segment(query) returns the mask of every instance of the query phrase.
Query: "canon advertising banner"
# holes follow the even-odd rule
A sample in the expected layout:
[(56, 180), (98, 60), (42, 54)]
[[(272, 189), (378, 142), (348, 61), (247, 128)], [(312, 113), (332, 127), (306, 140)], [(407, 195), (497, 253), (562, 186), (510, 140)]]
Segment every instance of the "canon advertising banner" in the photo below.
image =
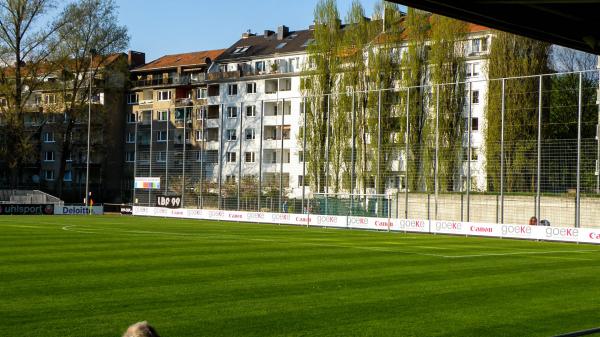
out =
[(54, 204), (0, 204), (0, 215), (54, 215)]
[[(476, 236), (500, 237), (537, 240), (591, 243), (600, 244), (600, 229), (499, 224), (417, 219), (395, 219), (330, 215), (252, 212), (213, 210), (187, 209), (174, 209), (159, 207), (133, 206), (133, 215), (139, 215), (231, 221), (311, 226), (398, 231)], [(12, 206), (8, 210), (12, 212), (41, 212), (45, 208), (33, 207), (47, 205), (0, 205), (1, 214), (6, 214), (6, 206)], [(27, 213), (25, 214), (53, 214), (51, 213)]]

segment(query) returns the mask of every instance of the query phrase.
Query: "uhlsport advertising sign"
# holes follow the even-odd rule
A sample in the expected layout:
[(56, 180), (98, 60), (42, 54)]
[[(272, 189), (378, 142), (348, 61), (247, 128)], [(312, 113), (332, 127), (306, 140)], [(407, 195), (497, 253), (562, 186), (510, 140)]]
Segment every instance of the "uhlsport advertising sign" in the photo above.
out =
[(0, 204), (0, 215), (54, 215), (54, 204)]

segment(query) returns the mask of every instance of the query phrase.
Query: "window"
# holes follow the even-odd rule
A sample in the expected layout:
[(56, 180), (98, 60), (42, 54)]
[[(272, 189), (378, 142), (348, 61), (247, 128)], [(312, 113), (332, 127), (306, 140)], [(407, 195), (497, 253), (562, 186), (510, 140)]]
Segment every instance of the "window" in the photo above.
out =
[(256, 84), (255, 82), (251, 82), (246, 84), (246, 91), (248, 94), (252, 94), (256, 93)]
[(202, 131), (200, 130), (196, 130), (195, 132), (196, 138), (195, 136), (196, 141), (200, 141), (204, 140), (202, 138)]
[(238, 116), (238, 111), (237, 107), (227, 107), (227, 117), (230, 118), (237, 118)]
[(202, 99), (207, 98), (207, 88), (198, 88), (196, 92), (197, 93), (196, 98), (198, 99)]
[(226, 175), (225, 183), (228, 184), (235, 184), (236, 182), (236, 176), (234, 175)]
[(54, 94), (46, 94), (45, 97), (45, 104), (55, 104), (56, 102), (56, 95)]
[(238, 94), (238, 88), (237, 84), (229, 84), (228, 87), (228, 94), (229, 96), (233, 96)]
[(49, 162), (53, 162), (55, 160), (54, 157), (54, 152), (50, 151), (46, 151), (48, 152), (44, 152), (44, 161)]
[(255, 133), (255, 129), (251, 128), (247, 128), (246, 130), (245, 128), (245, 139), (248, 140), (254, 140), (256, 136)]
[(55, 179), (54, 176), (54, 171), (52, 170), (44, 170), (44, 179), (49, 181), (53, 181)]
[(139, 97), (137, 93), (131, 93), (127, 95), (127, 103), (130, 104), (137, 104), (139, 100)]
[(479, 76), (480, 68), (480, 64), (478, 63), (469, 63), (466, 65), (467, 71), (466, 77), (474, 77)]
[(473, 131), (478, 131), (479, 129), (478, 121), (478, 117), (474, 117), (472, 118), (471, 129)]
[(276, 49), (280, 49), (286, 46), (287, 44), (287, 42), (281, 42), (283, 43), (279, 43), (276, 47)]
[(159, 142), (163, 142), (167, 141), (167, 132), (165, 131), (158, 131), (157, 134), (157, 141)]
[(226, 131), (226, 136), (228, 141), (235, 141), (237, 140), (237, 136), (236, 131), (235, 129), (229, 129), (227, 130)]
[(157, 92), (157, 100), (162, 101), (164, 101), (171, 100), (172, 96), (172, 92), (169, 90), (161, 90)]
[(486, 37), (481, 38), (471, 39), (470, 50), (470, 55), (477, 54), (482, 52), (486, 52), (488, 49), (488, 42)]
[(255, 63), (255, 68), (257, 72), (264, 72), (265, 70), (265, 62), (263, 61), (259, 61)]
[(54, 133), (52, 132), (45, 132), (43, 135), (43, 141), (46, 143), (51, 143), (55, 142), (54, 135)]
[(472, 93), (472, 104), (479, 104), (479, 91), (477, 90), (473, 90)]
[(127, 143), (135, 143), (135, 134), (131, 132), (128, 132), (126, 140)]
[[(472, 147), (471, 150), (471, 161), (476, 161), (478, 158), (478, 149)], [(464, 161), (468, 161), (468, 154), (466, 146), (464, 149), (463, 147), (463, 159)]]
[(235, 163), (236, 161), (236, 152), (227, 152), (226, 155), (226, 162), (231, 163)]
[(305, 158), (305, 156), (304, 151), (299, 151), (298, 154), (298, 158), (300, 163), (304, 162)]
[(201, 120), (205, 118), (206, 118), (207, 112), (207, 108), (206, 106), (202, 106), (197, 109), (197, 120)]
[(136, 123), (136, 114), (132, 112), (128, 114), (128, 118), (127, 122), (131, 124), (132, 123)]
[(256, 106), (252, 105), (248, 105), (247, 107), (246, 105), (246, 117), (255, 117), (256, 115)]
[(72, 181), (72, 171), (70, 170), (66, 170), (64, 174), (63, 181), (69, 182)]
[(307, 39), (305, 43), (301, 46), (304, 47), (308, 47), (313, 41), (314, 43), (314, 39), (310, 38), (312, 39)]
[(245, 152), (245, 162), (248, 163), (255, 163), (255, 152)]
[(166, 162), (166, 152), (164, 151), (159, 151), (158, 153), (157, 151), (156, 160), (158, 162)]
[(35, 103), (35, 105), (39, 106), (40, 105), (42, 104), (42, 96), (40, 95), (35, 95), (34, 99)]
[(126, 152), (126, 162), (134, 162), (135, 160), (135, 152), (131, 151), (127, 151), (129, 152)]
[(168, 110), (164, 110), (162, 111), (157, 111), (157, 119), (160, 121), (167, 121), (168, 119)]

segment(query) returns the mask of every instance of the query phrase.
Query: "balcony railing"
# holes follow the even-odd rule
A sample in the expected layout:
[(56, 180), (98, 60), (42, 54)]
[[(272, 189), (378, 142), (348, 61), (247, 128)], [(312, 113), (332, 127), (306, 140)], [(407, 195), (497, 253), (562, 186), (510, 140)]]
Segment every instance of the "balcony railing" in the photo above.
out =
[(200, 73), (201, 74), (188, 75), (184, 75), (164, 78), (156, 78), (143, 80), (139, 80), (133, 81), (133, 86), (136, 87), (164, 86), (169, 85), (187, 85), (194, 84), (202, 82), (206, 80), (206, 74)]

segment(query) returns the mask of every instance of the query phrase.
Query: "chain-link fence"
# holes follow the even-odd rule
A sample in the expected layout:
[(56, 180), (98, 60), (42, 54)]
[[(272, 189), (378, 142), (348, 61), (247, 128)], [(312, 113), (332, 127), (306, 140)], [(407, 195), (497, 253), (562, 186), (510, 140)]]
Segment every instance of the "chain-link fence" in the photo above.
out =
[[(298, 213), (306, 213), (311, 205), (344, 194), (351, 196), (386, 195), (385, 202), (373, 202), (373, 214), (402, 218), (439, 219), (455, 221), (525, 224), (533, 217), (549, 221), (554, 226), (600, 226), (600, 182), (598, 174), (599, 145), (598, 71), (576, 72), (358, 92), (348, 92), (318, 96), (264, 95), (264, 100), (209, 98), (207, 105), (176, 107), (165, 112), (151, 111), (138, 113), (135, 135), (135, 177), (161, 177), (160, 189), (134, 189), (134, 201), (141, 205), (154, 205), (157, 195), (181, 195), (184, 207)], [(332, 207), (320, 213), (353, 213), (352, 198), (343, 198), (344, 207)]]

